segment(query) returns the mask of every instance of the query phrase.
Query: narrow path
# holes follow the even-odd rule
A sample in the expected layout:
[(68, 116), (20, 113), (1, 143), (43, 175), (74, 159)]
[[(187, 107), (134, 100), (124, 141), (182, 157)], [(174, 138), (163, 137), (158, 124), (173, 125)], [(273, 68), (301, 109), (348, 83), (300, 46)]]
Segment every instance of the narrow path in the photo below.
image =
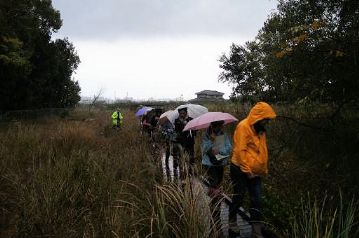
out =
[[(228, 205), (231, 201), (228, 196), (224, 195), (224, 198), (221, 204), (221, 224), (223, 235), (224, 237), (228, 237), (228, 225), (229, 221), (228, 219), (229, 209), (229, 205)], [(168, 167), (166, 169), (165, 157), (165, 153), (161, 153), (161, 158), (163, 174), (165, 181), (174, 181), (173, 161), (173, 157), (171, 155), (169, 159)], [(237, 215), (237, 224), (240, 229), (241, 238), (247, 238), (251, 237), (251, 225), (244, 219), (239, 215)], [(201, 200), (208, 202), (207, 206), (209, 206), (210, 199), (207, 195), (208, 188), (200, 179), (196, 177), (192, 177), (191, 180), (193, 188), (194, 187), (202, 186), (203, 190), (204, 199)]]

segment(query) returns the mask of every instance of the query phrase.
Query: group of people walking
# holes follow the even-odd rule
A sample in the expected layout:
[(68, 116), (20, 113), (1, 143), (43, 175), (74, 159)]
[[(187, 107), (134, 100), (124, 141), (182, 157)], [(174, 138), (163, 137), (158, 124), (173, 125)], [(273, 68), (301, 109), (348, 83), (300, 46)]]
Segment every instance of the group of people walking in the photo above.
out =
[[(224, 175), (224, 168), (229, 165), (231, 185), (233, 189), (232, 202), (229, 208), (229, 237), (240, 237), (240, 232), (237, 226), (237, 215), (238, 209), (242, 206), (245, 195), (248, 191), (250, 199), (250, 207), (249, 211), (252, 225), (252, 237), (263, 237), (261, 234), (261, 222), (262, 218), (261, 211), (262, 206), (261, 197), (262, 186), (261, 176), (268, 174), (268, 154), (266, 138), (266, 126), (268, 122), (276, 117), (276, 114), (271, 106), (264, 102), (257, 102), (251, 109), (247, 117), (237, 124), (233, 137), (233, 144), (224, 129), (224, 121), (215, 121), (211, 122), (203, 135), (201, 146), (202, 168), (203, 166), (209, 186), (208, 195), (212, 198), (211, 203), (213, 227), (220, 231), (220, 206), (218, 206), (220, 199), (220, 188)], [(189, 159), (189, 168), (195, 163), (194, 155), (195, 131), (183, 131), (185, 125), (193, 119), (187, 114), (187, 108), (182, 108), (178, 110), (178, 115), (173, 124), (168, 122), (162, 123), (162, 129), (167, 138), (166, 143), (166, 159), (168, 167), (168, 158), (172, 152), (169, 149), (171, 143), (175, 143), (181, 146)], [(169, 136), (170, 132), (174, 132), (176, 136)]]
[[(262, 209), (261, 195), (262, 185), (261, 176), (268, 174), (268, 153), (266, 139), (266, 124), (277, 116), (270, 105), (264, 102), (258, 102), (250, 111), (247, 117), (237, 124), (233, 137), (233, 147), (227, 135), (223, 130), (223, 121), (215, 121), (211, 123), (203, 137), (201, 146), (202, 154), (202, 165), (206, 173), (209, 184), (209, 195), (212, 199), (211, 203), (213, 218), (213, 223), (220, 231), (220, 208), (219, 204), (220, 198), (219, 194), (220, 192), (219, 188), (223, 179), (225, 166), (229, 164), (231, 185), (233, 190), (232, 201), (229, 207), (229, 237), (239, 237), (240, 233), (237, 224), (237, 215), (238, 209), (242, 206), (245, 195), (248, 192), (250, 196), (250, 207), (249, 211), (251, 220), (252, 230), (252, 237), (262, 237), (262, 222), (261, 207)], [(220, 144), (216, 143), (219, 138)]]

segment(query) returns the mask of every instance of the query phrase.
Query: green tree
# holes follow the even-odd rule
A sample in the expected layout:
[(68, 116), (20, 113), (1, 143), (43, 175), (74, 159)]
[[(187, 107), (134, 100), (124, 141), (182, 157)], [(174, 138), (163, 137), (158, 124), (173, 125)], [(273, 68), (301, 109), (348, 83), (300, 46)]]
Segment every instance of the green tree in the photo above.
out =
[(10, 0), (8, 1), (0, 1), (0, 110), (27, 109), (49, 107), (67, 107), (72, 106), (80, 100), (79, 94), (80, 90), (78, 83), (72, 80), (71, 76), (76, 69), (80, 61), (72, 44), (66, 39), (58, 39), (54, 41), (51, 39), (52, 33), (57, 31), (61, 27), (62, 23), (59, 12), (53, 8), (51, 0)]
[(275, 101), (286, 101), (311, 100), (341, 104), (353, 100), (358, 100), (359, 82), (359, 69), (358, 65), (359, 47), (359, 1), (351, 0), (312, 1), (308, 0), (299, 1), (295, 0), (280, 1), (276, 12), (271, 15), (253, 41), (247, 43), (243, 46), (232, 45), (229, 55), (223, 55), (220, 60), (220, 66), (223, 70), (218, 79), (235, 83), (233, 96), (250, 97)]

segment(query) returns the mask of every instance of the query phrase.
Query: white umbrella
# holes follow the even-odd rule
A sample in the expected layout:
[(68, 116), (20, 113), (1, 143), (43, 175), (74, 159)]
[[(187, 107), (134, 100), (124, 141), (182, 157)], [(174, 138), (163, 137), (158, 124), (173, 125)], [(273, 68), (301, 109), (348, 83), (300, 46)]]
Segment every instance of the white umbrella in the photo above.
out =
[[(160, 115), (159, 123), (162, 125), (163, 124), (168, 120), (169, 120), (168, 117), (170, 115), (173, 113), (173, 110), (169, 110)], [(172, 122), (171, 122), (172, 124), (174, 123)]]
[(160, 115), (160, 118), (162, 118), (166, 117), (172, 113), (173, 113), (173, 110), (169, 110)]
[(175, 118), (176, 120), (179, 116), (178, 109), (187, 108), (187, 112), (189, 117), (196, 118), (208, 112), (208, 110), (206, 107), (196, 104), (185, 104), (179, 106), (174, 110), (173, 111), (168, 113), (166, 116), (171, 123), (174, 124)]

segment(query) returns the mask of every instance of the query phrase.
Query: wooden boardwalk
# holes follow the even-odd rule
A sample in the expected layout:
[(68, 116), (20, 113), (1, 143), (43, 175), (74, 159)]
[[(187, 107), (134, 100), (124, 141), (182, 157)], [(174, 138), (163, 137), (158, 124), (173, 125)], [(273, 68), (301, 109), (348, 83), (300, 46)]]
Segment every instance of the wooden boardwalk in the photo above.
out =
[[(221, 224), (223, 235), (224, 237), (228, 237), (228, 224), (229, 222), (228, 217), (229, 211), (229, 207), (228, 203), (230, 202), (230, 197), (226, 196), (221, 203), (221, 215), (220, 213), (221, 220)], [(195, 177), (191, 177), (191, 184), (195, 190), (201, 189), (204, 198), (200, 200), (208, 203), (203, 205), (209, 208), (210, 198), (207, 194), (208, 188), (203, 182), (201, 182), (200, 178)], [(173, 161), (173, 157), (170, 155), (169, 161), (169, 165), (166, 169), (165, 160), (165, 154), (161, 152), (161, 157), (164, 179), (168, 181), (174, 181)], [(244, 219), (239, 215), (237, 215), (237, 224), (240, 230), (241, 237), (247, 238), (251, 237), (251, 225)], [(246, 214), (247, 216), (250, 214)]]

